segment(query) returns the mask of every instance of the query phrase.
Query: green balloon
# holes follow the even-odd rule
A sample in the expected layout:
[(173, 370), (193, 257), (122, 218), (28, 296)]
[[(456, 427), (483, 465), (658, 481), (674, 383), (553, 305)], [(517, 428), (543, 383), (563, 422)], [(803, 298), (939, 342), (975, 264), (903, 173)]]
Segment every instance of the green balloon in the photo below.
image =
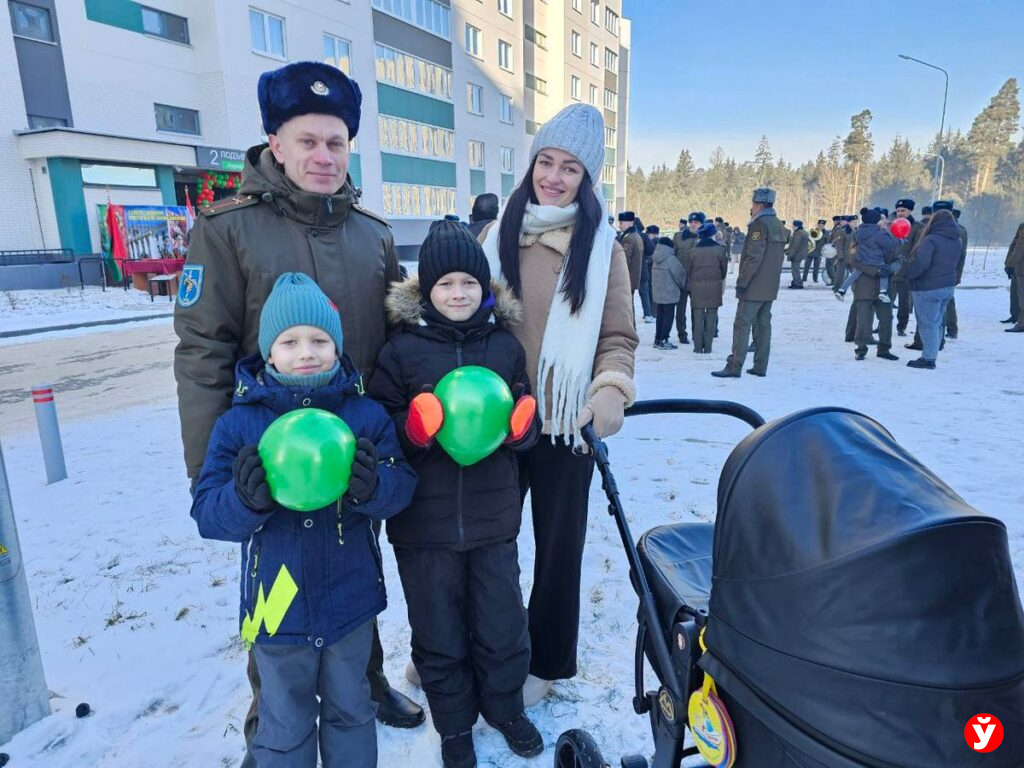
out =
[(509, 421), (513, 406), (512, 395), (505, 381), (492, 370), (477, 366), (465, 366), (452, 371), (439, 382), (433, 391), (444, 407), (444, 422), (436, 440), (453, 460), (462, 466), (471, 466), (491, 454), (501, 446), (509, 432)]
[(339, 417), (323, 409), (307, 408), (289, 412), (279, 417), (267, 428), (258, 445), (258, 452), (263, 462), (272, 498), (286, 508), (304, 512), (316, 510), (334, 503), (345, 493), (348, 488), (356, 446), (356, 438), (347, 424)]

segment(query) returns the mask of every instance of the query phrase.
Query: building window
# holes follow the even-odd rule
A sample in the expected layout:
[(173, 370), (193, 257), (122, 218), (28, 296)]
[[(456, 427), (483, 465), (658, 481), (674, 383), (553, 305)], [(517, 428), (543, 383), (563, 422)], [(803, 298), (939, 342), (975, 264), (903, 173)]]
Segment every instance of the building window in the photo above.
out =
[(530, 73), (526, 73), (525, 82), (526, 87), (545, 95), (547, 94), (547, 81)]
[(469, 161), (469, 165), (471, 169), (483, 170), (485, 166), (484, 143), (480, 141), (470, 140), (468, 143)]
[(581, 82), (580, 78), (578, 76), (572, 75), (570, 79), (570, 95), (574, 100), (580, 100)]
[(525, 25), (525, 39), (533, 43), (538, 47), (547, 51), (547, 36), (543, 33), (529, 25)]
[(41, 116), (28, 114), (28, 125), (29, 129), (37, 129), (57, 127), (67, 127), (68, 123), (66, 119)]
[(617, 96), (616, 92), (606, 88), (604, 90), (604, 104), (605, 108), (615, 112), (617, 106)]
[(190, 109), (160, 104), (154, 104), (157, 130), (167, 132), (195, 135), (200, 135), (199, 116), (198, 111)]
[(348, 75), (351, 69), (351, 43), (341, 38), (325, 33), (323, 37), (324, 62), (328, 64), (336, 67)]
[(511, 4), (511, 0), (497, 0), (497, 6), (500, 13), (508, 17), (512, 18)]
[(573, 10), (579, 13), (582, 13), (581, 6), (582, 4), (582, 0), (571, 0), (571, 6)]
[(598, 86), (591, 84), (589, 87), (589, 103), (595, 106), (598, 106), (599, 92)]
[(510, 174), (514, 173), (514, 149), (509, 147), (500, 147), (500, 163), (501, 173)]
[(617, 65), (618, 57), (617, 53), (605, 47), (605, 68), (609, 71), (614, 73), (617, 72)]
[(187, 19), (167, 12), (141, 6), (143, 29), (146, 34), (176, 42), (186, 44), (190, 43)]
[(615, 182), (616, 169), (614, 165), (610, 164), (604, 164), (602, 171), (602, 183), (614, 184)]
[(13, 35), (46, 42), (55, 42), (51, 19), (49, 10), (24, 3), (12, 1), (10, 7)]
[(596, 43), (590, 42), (590, 62), (593, 66), (598, 67), (600, 66), (599, 54), (599, 47)]
[(591, 0), (590, 9), (590, 19), (593, 24), (600, 25), (600, 0)]
[(153, 188), (157, 187), (157, 183), (155, 170), (150, 167), (141, 167), (95, 164), (83, 162), (81, 168), (83, 183), (88, 185), (142, 187)]
[(582, 37), (577, 31), (573, 30), (570, 37), (571, 43), (571, 53), (577, 56), (581, 56)]
[(444, 128), (386, 115), (378, 115), (378, 128), (380, 147), (382, 151), (395, 152), (442, 160), (454, 160), (454, 132)]
[(278, 58), (285, 59), (284, 19), (261, 11), (249, 8), (251, 46), (253, 51)]
[(605, 145), (612, 148), (616, 147), (616, 130), (614, 127), (606, 126), (605, 129)]
[(605, 26), (608, 31), (617, 36), (619, 32), (619, 17), (611, 8), (605, 8)]
[(511, 97), (503, 94), (500, 94), (500, 109), (499, 120), (504, 123), (511, 124), (513, 123), (513, 102)]
[(446, 4), (433, 0), (373, 0), (373, 7), (387, 14), (403, 20), (439, 36), (445, 39), (450, 39), (450, 7)]
[(448, 101), (452, 101), (452, 71), (442, 66), (377, 43), (375, 47), (376, 80), (436, 98), (440, 98)]
[(477, 58), (482, 58), (482, 31), (474, 26), (467, 23), (465, 27), (465, 46), (468, 54)]
[(513, 50), (511, 45), (504, 41), (498, 40), (498, 63), (499, 67), (509, 72), (513, 72)]
[(433, 218), (440, 218), (446, 214), (455, 212), (456, 202), (456, 192), (454, 188), (384, 182), (382, 188), (385, 214), (391, 216), (403, 216)]
[(467, 111), (476, 115), (483, 115), (483, 87), (472, 83), (467, 83)]

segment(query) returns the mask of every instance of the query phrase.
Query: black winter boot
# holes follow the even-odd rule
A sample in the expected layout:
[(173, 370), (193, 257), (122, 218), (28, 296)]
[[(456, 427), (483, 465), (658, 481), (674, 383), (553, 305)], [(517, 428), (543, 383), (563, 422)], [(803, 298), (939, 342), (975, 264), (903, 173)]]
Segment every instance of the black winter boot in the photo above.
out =
[(529, 758), (539, 755), (543, 752), (544, 744), (541, 734), (525, 714), (521, 714), (515, 718), (503, 724), (489, 723), (502, 734), (512, 752), (519, 756)]
[(466, 732), (452, 736), (444, 736), (441, 742), (442, 760), (444, 768), (476, 768), (477, 762), (471, 731)]
[(403, 694), (391, 688), (382, 670), (368, 670), (368, 676), (371, 688), (371, 698), (378, 706), (376, 719), (385, 725), (397, 728), (415, 728), (425, 722), (425, 714), (422, 708)]

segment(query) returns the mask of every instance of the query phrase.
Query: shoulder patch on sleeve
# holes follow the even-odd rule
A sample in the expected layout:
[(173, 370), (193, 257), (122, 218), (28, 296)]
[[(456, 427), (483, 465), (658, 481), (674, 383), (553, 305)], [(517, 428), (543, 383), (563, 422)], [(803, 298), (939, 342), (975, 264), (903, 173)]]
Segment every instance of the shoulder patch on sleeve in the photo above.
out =
[(389, 222), (384, 217), (357, 204), (352, 204), (352, 209), (360, 213), (381, 223), (390, 228), (391, 226)]
[(260, 197), (253, 195), (239, 195), (234, 197), (225, 199), (205, 208), (200, 211), (200, 216), (211, 217), (230, 211), (252, 206), (260, 202)]
[(205, 268), (201, 265), (191, 264), (186, 264), (183, 269), (180, 284), (178, 296), (178, 306), (183, 307), (189, 307), (195, 304), (199, 299), (202, 292)]
[(755, 241), (760, 240), (762, 236), (762, 232), (758, 229), (751, 233), (750, 238)]

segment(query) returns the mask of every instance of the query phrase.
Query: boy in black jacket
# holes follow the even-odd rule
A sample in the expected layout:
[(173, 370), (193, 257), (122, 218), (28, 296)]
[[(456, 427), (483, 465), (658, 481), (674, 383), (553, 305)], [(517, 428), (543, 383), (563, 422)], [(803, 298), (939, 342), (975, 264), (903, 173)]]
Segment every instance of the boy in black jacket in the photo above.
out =
[[(524, 713), (522, 688), (528, 673), (530, 653), (527, 619), (520, 590), (517, 542), (522, 510), (515, 453), (535, 444), (539, 431), (535, 400), (527, 394), (529, 384), (523, 347), (501, 324), (518, 317), (519, 303), (498, 282), (492, 283), (487, 260), (477, 240), (461, 225), (439, 220), (432, 225), (419, 253), (419, 275), (393, 287), (386, 300), (389, 319), (403, 327), (382, 350), (367, 392), (393, 415), (407, 458), (421, 479), (411, 506), (387, 522), (387, 536), (393, 545), (408, 606), (413, 662), (430, 705), (433, 723), (442, 738), (442, 757), (445, 768), (471, 768), (476, 765), (471, 730), (479, 715), (502, 733), (511, 749), (520, 756), (533, 757), (543, 752), (543, 738)], [(459, 466), (433, 439), (443, 425), (443, 407), (431, 391), (447, 373), (468, 364), (496, 371), (518, 399), (511, 416), (509, 438), (493, 454), (468, 467)]]

